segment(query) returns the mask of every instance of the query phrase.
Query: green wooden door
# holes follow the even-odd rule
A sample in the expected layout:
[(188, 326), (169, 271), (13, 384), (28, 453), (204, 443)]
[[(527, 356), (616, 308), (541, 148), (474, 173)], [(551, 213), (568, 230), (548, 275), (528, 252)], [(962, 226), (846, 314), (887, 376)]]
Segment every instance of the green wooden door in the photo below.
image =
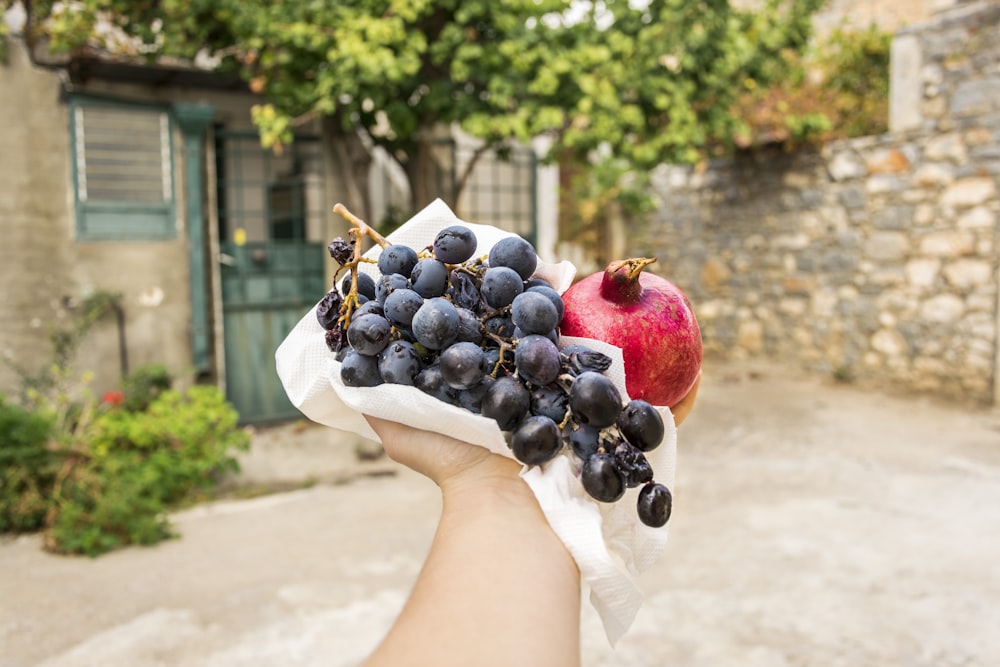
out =
[(321, 229), (324, 209), (321, 199), (318, 142), (307, 137), (296, 140), (291, 149), (281, 156), (260, 149), (258, 137), (252, 133), (235, 133), (216, 130), (216, 176), (221, 260), (221, 285), (227, 398), (236, 406), (244, 423), (261, 423), (295, 419), (302, 415), (288, 400), (275, 369), (274, 352), (299, 319), (325, 294), (326, 243), (308, 241), (308, 231)]
[(292, 241), (271, 241), (266, 242), (247, 242), (242, 245), (226, 244), (223, 249), (226, 263), (222, 268), (222, 286), (227, 397), (239, 410), (242, 422), (253, 423), (292, 419), (301, 415), (289, 401), (275, 371), (274, 352), (294, 325), (324, 292), (323, 245)]

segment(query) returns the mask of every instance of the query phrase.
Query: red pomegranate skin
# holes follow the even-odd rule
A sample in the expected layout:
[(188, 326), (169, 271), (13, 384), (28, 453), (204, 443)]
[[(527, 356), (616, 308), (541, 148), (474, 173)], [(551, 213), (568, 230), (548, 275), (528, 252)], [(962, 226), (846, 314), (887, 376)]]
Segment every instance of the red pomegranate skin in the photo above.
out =
[(635, 258), (611, 262), (605, 270), (588, 276), (571, 286), (563, 295), (565, 311), (560, 327), (561, 335), (598, 339), (621, 348), (624, 356), (627, 392), (631, 398), (644, 400), (654, 405), (672, 407), (685, 397), (696, 381), (701, 366), (703, 349), (700, 329), (689, 301), (680, 289), (662, 277), (643, 272), (643, 268), (656, 260), (648, 258)]

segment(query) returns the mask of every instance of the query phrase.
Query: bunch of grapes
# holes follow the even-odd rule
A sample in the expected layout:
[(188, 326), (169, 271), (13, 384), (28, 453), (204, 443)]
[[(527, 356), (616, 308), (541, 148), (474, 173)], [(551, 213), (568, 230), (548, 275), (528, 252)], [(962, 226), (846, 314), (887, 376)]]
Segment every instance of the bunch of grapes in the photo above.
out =
[[(582, 345), (558, 346), (563, 307), (561, 296), (547, 281), (533, 276), (538, 262), (534, 247), (521, 237), (508, 237), (495, 244), (486, 256), (474, 257), (478, 242), (471, 229), (459, 224), (442, 229), (429, 247), (418, 249), (390, 243), (339, 205), (338, 210), (354, 224), (350, 240), (335, 238), (328, 248), (344, 276), (339, 289), (333, 288), (316, 307), (317, 318), (326, 332), (326, 342), (341, 364), (341, 378), (346, 386), (369, 387), (387, 383), (410, 385), (442, 401), (495, 420), (516, 459), (528, 466), (543, 465), (568, 447), (579, 460), (580, 480), (588, 495), (603, 503), (621, 500), (627, 489), (640, 486), (637, 510), (642, 523), (656, 528), (666, 524), (672, 510), (672, 493), (655, 479), (645, 454), (662, 443), (664, 424), (656, 408), (641, 399), (624, 402), (614, 382), (604, 374), (613, 361), (607, 355)], [(359, 237), (369, 236), (381, 245), (377, 280), (357, 269), (360, 263), (374, 261), (361, 257)]]

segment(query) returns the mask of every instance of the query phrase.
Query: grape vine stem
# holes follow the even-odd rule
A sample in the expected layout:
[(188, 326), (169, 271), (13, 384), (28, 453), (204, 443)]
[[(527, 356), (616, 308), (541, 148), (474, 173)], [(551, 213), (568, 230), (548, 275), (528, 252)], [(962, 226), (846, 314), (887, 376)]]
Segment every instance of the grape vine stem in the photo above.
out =
[(358, 264), (363, 262), (361, 238), (366, 237), (371, 239), (383, 249), (391, 245), (389, 241), (363, 220), (354, 214), (341, 203), (337, 203), (333, 208), (334, 212), (339, 214), (354, 226), (348, 233), (354, 239), (353, 258), (342, 267), (351, 270), (351, 287), (344, 299), (340, 320), (345, 328), (350, 325), (351, 316), (358, 305)]

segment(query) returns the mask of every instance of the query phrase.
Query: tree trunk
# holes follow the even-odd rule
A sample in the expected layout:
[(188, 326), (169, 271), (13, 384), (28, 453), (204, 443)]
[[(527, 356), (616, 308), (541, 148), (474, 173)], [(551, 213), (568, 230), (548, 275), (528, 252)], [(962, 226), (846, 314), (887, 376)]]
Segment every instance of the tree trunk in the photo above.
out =
[[(322, 134), (327, 149), (323, 152), (328, 156), (329, 178), (332, 188), (334, 199), (342, 201), (355, 215), (367, 220), (373, 213), (368, 186), (372, 157), (355, 130), (345, 130), (341, 117), (337, 114), (322, 118)], [(330, 203), (331, 207), (336, 201)]]

